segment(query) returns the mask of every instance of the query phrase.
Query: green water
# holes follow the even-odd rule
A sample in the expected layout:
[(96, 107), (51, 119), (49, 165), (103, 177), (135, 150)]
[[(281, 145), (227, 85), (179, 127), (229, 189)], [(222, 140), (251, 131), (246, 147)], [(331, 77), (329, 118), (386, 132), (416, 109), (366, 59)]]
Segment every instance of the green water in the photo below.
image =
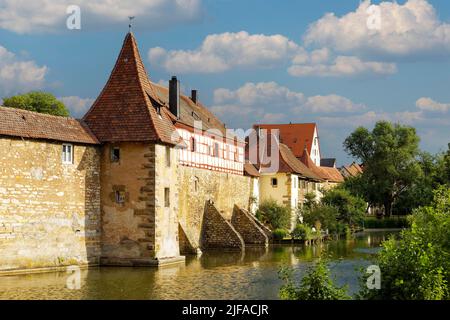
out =
[(332, 274), (339, 284), (348, 284), (351, 293), (358, 291), (358, 268), (371, 264), (369, 260), (378, 249), (380, 245), (392, 232), (366, 232), (358, 234), (351, 240), (332, 241), (312, 246), (275, 246), (264, 249), (247, 249), (245, 254), (234, 252), (208, 252), (199, 257), (188, 257), (185, 264), (156, 269), (150, 268), (114, 268), (110, 267), (96, 268), (81, 271), (81, 289), (71, 290), (66, 287), (67, 274), (63, 272), (0, 277), (0, 299), (227, 299), (277, 299), (280, 284), (277, 273), (281, 265), (290, 265), (294, 267), (296, 277), (301, 277), (304, 270), (325, 250), (330, 257)]

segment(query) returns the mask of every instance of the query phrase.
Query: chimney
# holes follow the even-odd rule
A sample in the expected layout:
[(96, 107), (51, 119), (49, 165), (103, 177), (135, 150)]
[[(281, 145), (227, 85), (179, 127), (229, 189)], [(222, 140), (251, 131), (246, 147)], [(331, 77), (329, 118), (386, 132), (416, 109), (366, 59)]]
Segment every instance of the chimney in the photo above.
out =
[(176, 76), (173, 76), (171, 80), (169, 82), (169, 109), (172, 114), (178, 118), (180, 117), (180, 86), (179, 81), (178, 81)]
[(191, 99), (196, 105), (198, 101), (198, 91), (196, 90), (191, 90)]

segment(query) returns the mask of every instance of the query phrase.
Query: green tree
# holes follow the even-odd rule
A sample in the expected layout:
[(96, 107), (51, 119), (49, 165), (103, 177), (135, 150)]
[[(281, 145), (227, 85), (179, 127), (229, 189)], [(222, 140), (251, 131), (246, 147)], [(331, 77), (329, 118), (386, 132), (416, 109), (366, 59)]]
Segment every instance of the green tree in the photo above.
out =
[(337, 232), (337, 223), (339, 215), (339, 211), (336, 207), (322, 204), (322, 205), (313, 206), (312, 208), (305, 207), (300, 211), (303, 218), (303, 222), (310, 226), (318, 227), (320, 224), (320, 229), (324, 230), (328, 229), (332, 233)]
[(284, 300), (351, 300), (350, 296), (347, 295), (347, 287), (339, 287), (334, 284), (325, 260), (320, 259), (316, 264), (308, 269), (306, 275), (301, 280), (300, 285), (297, 286), (293, 279), (293, 269), (285, 267), (279, 271), (279, 277), (284, 283), (280, 289), (279, 294), (280, 298)]
[(278, 229), (289, 229), (290, 227), (291, 210), (289, 207), (280, 205), (274, 200), (270, 199), (270, 200), (263, 201), (260, 205), (258, 210), (255, 216), (262, 222), (269, 225), (273, 230)]
[(364, 285), (366, 276), (362, 278), (362, 290), (360, 296), (366, 299), (421, 300), (433, 300), (450, 299), (449, 287), (450, 273), (450, 189), (446, 187), (441, 187), (434, 192), (435, 196), (433, 205), (416, 209), (411, 219), (411, 228), (402, 232), (399, 241), (393, 238), (383, 243), (383, 247), (375, 262), (380, 268), (382, 277), (380, 290), (370, 290)]
[(33, 91), (25, 94), (4, 98), (3, 105), (6, 107), (14, 108), (32, 111), (42, 113), (59, 116), (69, 116), (69, 112), (65, 105), (61, 101), (57, 100), (55, 96), (49, 93), (37, 91)]
[(362, 224), (362, 223), (366, 209), (366, 203), (362, 198), (354, 196), (347, 190), (339, 187), (326, 191), (322, 199), (322, 203), (336, 208), (339, 214), (338, 216), (338, 220), (344, 223), (349, 225)]
[(385, 121), (381, 121), (376, 123), (375, 127), (371, 132), (363, 127), (358, 128), (345, 140), (344, 145), (345, 150), (352, 156), (360, 161), (364, 164), (364, 171), (362, 180), (364, 183), (365, 198), (370, 202), (376, 204), (383, 205), (387, 216), (391, 215), (394, 202), (401, 194), (407, 190), (422, 173), (419, 165), (416, 160), (419, 153), (419, 139), (414, 128), (397, 124), (393, 124)]

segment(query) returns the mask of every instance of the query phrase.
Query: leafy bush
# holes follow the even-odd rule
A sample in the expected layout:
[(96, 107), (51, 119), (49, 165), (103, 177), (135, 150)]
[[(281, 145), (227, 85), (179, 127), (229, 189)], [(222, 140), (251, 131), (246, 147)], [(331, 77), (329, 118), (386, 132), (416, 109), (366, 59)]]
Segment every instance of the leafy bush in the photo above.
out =
[(291, 268), (282, 268), (279, 272), (279, 278), (285, 282), (280, 289), (279, 294), (280, 298), (284, 300), (349, 300), (350, 298), (346, 292), (346, 287), (337, 287), (333, 282), (330, 276), (330, 272), (325, 261), (321, 259), (313, 266), (308, 269), (306, 275), (301, 280), (299, 286), (294, 283), (292, 275), (293, 272)]
[(324, 196), (322, 199), (322, 203), (331, 206), (335, 207), (339, 212), (338, 219), (339, 220), (349, 225), (361, 225), (363, 220), (366, 209), (366, 202), (362, 198), (354, 196), (348, 190), (341, 188), (335, 188), (325, 192)]
[[(363, 285), (360, 297), (368, 299), (420, 300), (427, 300), (450, 299), (449, 281), (450, 277), (450, 188), (439, 188), (435, 193), (433, 206), (416, 209), (411, 219), (411, 229), (403, 230), (399, 240), (391, 239), (383, 244), (383, 249), (378, 255), (376, 261), (380, 268), (382, 276), (381, 290), (369, 290)], [(366, 277), (362, 276), (363, 284)]]
[(301, 214), (303, 217), (303, 222), (311, 226), (315, 226), (317, 230), (324, 230), (328, 229), (332, 233), (336, 232), (337, 223), (337, 219), (339, 215), (338, 210), (334, 207), (326, 205), (319, 205), (311, 208), (305, 208), (301, 210)]
[(370, 229), (379, 229), (400, 228), (405, 228), (409, 227), (408, 217), (404, 216), (406, 217), (384, 217), (383, 219), (379, 219), (375, 217), (366, 217), (364, 220), (364, 227)]
[(289, 233), (286, 229), (275, 229), (272, 234), (274, 240), (281, 240), (285, 238)]
[(293, 231), (291, 233), (292, 238), (300, 240), (308, 241), (313, 239), (315, 235), (312, 229), (308, 226), (304, 224), (297, 224), (297, 225)]
[(260, 206), (256, 214), (256, 218), (265, 224), (270, 225), (272, 230), (277, 229), (289, 229), (290, 225), (291, 213), (291, 209), (286, 206), (281, 206), (274, 200), (266, 200), (260, 204)]
[(39, 91), (35, 91), (24, 94), (5, 98), (4, 97), (3, 106), (8, 107), (27, 110), (42, 113), (54, 115), (59, 116), (69, 116), (69, 112), (65, 105), (61, 101), (57, 100), (55, 96), (49, 93)]

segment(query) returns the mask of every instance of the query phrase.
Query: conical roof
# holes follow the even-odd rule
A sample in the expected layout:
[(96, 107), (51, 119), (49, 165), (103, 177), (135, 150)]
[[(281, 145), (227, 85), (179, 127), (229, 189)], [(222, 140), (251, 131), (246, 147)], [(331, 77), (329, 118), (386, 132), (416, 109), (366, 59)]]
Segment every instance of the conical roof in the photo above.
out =
[(140, 55), (134, 35), (130, 32), (125, 37), (122, 48), (108, 81), (99, 96), (83, 119), (96, 136), (100, 142), (147, 141), (175, 144), (179, 142), (180, 138), (166, 109), (158, 97), (149, 79)]

